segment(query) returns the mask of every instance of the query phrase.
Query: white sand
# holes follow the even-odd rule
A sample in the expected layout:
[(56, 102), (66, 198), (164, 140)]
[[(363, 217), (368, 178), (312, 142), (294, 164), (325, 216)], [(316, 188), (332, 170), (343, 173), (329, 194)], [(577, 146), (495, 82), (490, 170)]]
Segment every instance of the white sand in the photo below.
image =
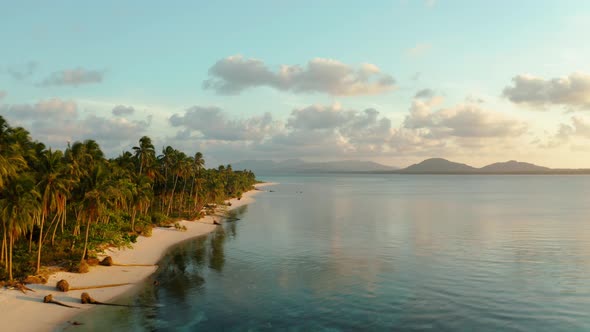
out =
[[(83, 290), (78, 291), (60, 292), (55, 289), (56, 282), (62, 279), (67, 280), (71, 287), (79, 287), (108, 284), (131, 283), (133, 285), (87, 290), (98, 301), (107, 302), (131, 289), (154, 273), (158, 267), (154, 265), (145, 267), (116, 266), (106, 267), (100, 266), (90, 267), (90, 272), (83, 274), (64, 272), (59, 272), (51, 276), (46, 285), (27, 285), (37, 292), (29, 292), (25, 295), (19, 291), (2, 288), (0, 292), (0, 331), (18, 332), (23, 331), (51, 331), (81, 312), (95, 307), (88, 304), (84, 305), (80, 304), (80, 296)], [(137, 243), (133, 244), (133, 249), (109, 249), (105, 254), (110, 255), (115, 263), (124, 264), (156, 264), (165, 253), (169, 247), (182, 241), (209, 233), (217, 227), (213, 223), (213, 219), (220, 217), (208, 216), (197, 221), (183, 221), (179, 224), (186, 226), (187, 231), (180, 231), (173, 228), (154, 228), (151, 237), (139, 237)], [(253, 190), (244, 194), (241, 200), (234, 199), (230, 200), (232, 209), (254, 202), (253, 196), (260, 191)], [(67, 308), (53, 304), (43, 304), (43, 297), (51, 293), (56, 300), (82, 309)], [(272, 183), (256, 184), (257, 188), (274, 184)]]

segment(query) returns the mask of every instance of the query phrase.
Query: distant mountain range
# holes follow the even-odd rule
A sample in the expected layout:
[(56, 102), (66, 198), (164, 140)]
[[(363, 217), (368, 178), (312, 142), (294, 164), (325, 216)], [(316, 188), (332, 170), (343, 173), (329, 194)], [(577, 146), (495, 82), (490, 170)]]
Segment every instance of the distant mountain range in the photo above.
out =
[(590, 169), (553, 169), (524, 162), (512, 161), (494, 163), (480, 168), (476, 168), (466, 164), (453, 162), (442, 158), (431, 158), (402, 169), (369, 161), (350, 160), (346, 161), (318, 162), (308, 162), (298, 159), (291, 159), (278, 162), (270, 160), (245, 160), (232, 164), (233, 169), (248, 169), (257, 174), (282, 174), (305, 173), (368, 173), (391, 174), (590, 174)]
[(512, 161), (494, 163), (480, 168), (476, 168), (465, 164), (453, 162), (442, 158), (431, 158), (403, 169), (393, 172), (403, 174), (590, 174), (590, 169), (553, 169), (524, 162)]
[(245, 160), (232, 164), (232, 169), (248, 169), (257, 174), (274, 174), (281, 173), (285, 174), (296, 173), (344, 173), (367, 172), (385, 172), (397, 170), (399, 168), (382, 165), (374, 162), (353, 160), (343, 161), (319, 162), (308, 162), (298, 159), (291, 159), (278, 162), (270, 160)]

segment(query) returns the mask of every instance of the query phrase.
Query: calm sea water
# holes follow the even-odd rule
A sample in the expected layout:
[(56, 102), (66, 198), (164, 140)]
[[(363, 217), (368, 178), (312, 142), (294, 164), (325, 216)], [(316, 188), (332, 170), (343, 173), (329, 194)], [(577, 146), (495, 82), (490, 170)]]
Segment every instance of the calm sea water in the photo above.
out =
[(151, 331), (348, 331), (354, 330), (395, 331), (590, 331), (590, 176), (453, 176), (369, 175), (363, 176), (331, 176), (266, 178), (281, 183), (258, 195), (255, 203), (236, 211), (239, 221), (227, 223), (209, 236), (182, 243), (169, 252), (155, 276), (161, 283), (155, 288), (149, 280), (138, 295), (122, 298), (120, 302), (159, 306), (154, 308), (102, 308), (77, 317), (84, 325), (70, 330)]

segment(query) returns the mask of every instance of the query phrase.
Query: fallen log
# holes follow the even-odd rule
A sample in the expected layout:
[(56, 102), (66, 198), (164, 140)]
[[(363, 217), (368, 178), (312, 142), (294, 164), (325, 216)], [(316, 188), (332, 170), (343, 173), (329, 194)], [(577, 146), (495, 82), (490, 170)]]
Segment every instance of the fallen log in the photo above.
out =
[(24, 294), (26, 294), (26, 291), (30, 291), (34, 292), (36, 291), (30, 288), (29, 288), (22, 283), (19, 282), (15, 283), (11, 283), (5, 286), (7, 289), (12, 290), (18, 290), (22, 292)]
[(114, 263), (114, 262), (111, 256), (107, 256), (102, 260), (101, 260), (99, 264), (102, 266), (136, 266), (147, 267), (156, 266), (153, 264), (120, 264)]
[(63, 280), (58, 281), (56, 285), (57, 290), (64, 292), (67, 292), (71, 290), (78, 290), (95, 289), (102, 288), (115, 287), (128, 285), (132, 284), (130, 283), (108, 284), (104, 285), (89, 286), (83, 287), (70, 287), (69, 283), (65, 280), (61, 279)]
[(140, 307), (153, 308), (154, 306), (133, 305), (124, 304), (108, 303), (98, 301), (91, 297), (87, 292), (83, 292), (81, 295), (81, 303), (84, 304), (105, 305), (111, 306), (132, 307)]
[(116, 306), (131, 307), (131, 305), (120, 304), (108, 303), (101, 302), (94, 299), (87, 293), (85, 292), (84, 291), (81, 295), (81, 303), (84, 304), (106, 305), (112, 306)]
[(52, 294), (51, 294), (44, 296), (43, 301), (45, 303), (50, 303), (55, 304), (66, 307), (71, 308), (80, 309), (77, 307), (68, 305), (58, 301), (54, 300), (53, 299)]

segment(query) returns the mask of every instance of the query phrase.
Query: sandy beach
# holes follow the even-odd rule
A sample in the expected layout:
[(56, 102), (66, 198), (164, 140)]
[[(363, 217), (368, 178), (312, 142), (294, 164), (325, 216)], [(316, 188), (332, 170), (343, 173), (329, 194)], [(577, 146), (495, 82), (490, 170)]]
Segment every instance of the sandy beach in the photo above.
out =
[[(114, 266), (108, 267), (98, 266), (90, 267), (90, 272), (83, 274), (64, 272), (53, 273), (45, 285), (27, 285), (36, 291), (25, 294), (18, 291), (1, 288), (0, 293), (0, 316), (2, 323), (0, 330), (14, 332), (27, 331), (51, 331), (85, 310), (92, 309), (94, 305), (80, 304), (80, 295), (84, 290), (76, 291), (60, 292), (55, 289), (56, 282), (62, 279), (67, 280), (71, 287), (77, 287), (121, 283), (130, 283), (130, 285), (98, 289), (87, 290), (97, 300), (107, 302), (127, 292), (153, 274), (157, 268), (156, 264), (171, 246), (188, 239), (209, 233), (218, 227), (212, 223), (221, 217), (207, 216), (197, 221), (181, 221), (180, 224), (186, 226), (187, 231), (180, 231), (173, 228), (154, 228), (151, 237), (139, 237), (132, 249), (109, 249), (103, 254), (111, 256), (117, 264), (154, 264), (154, 266)], [(252, 190), (243, 195), (242, 200), (230, 199), (231, 206), (230, 210), (254, 202), (254, 196), (260, 191)], [(77, 309), (68, 308), (52, 304), (43, 304), (43, 297), (51, 293), (55, 300), (81, 308)], [(273, 184), (273, 183), (256, 184), (256, 189)]]

